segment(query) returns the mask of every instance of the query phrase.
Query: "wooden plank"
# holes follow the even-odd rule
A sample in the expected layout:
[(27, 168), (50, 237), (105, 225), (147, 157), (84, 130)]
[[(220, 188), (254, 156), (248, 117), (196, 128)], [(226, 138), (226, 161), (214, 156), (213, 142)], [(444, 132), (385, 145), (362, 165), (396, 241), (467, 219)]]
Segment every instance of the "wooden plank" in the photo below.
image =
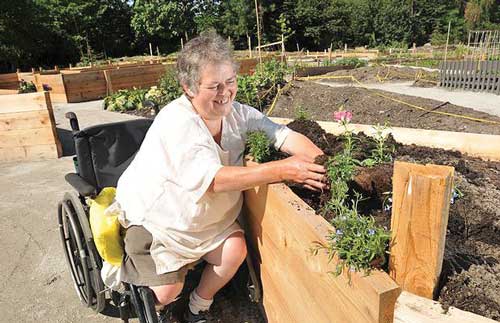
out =
[(46, 101), (44, 92), (35, 92), (33, 93), (4, 95), (0, 96), (0, 113), (13, 113), (18, 112), (29, 111), (46, 110)]
[(18, 94), (19, 91), (17, 90), (10, 90), (0, 89), (0, 95), (7, 95), (14, 94)]
[[(247, 216), (251, 229), (252, 243), (260, 256), (261, 268), (264, 290), (264, 307), (274, 313), (273, 322), (309, 322), (313, 312), (315, 322), (392, 322), (395, 301), (400, 292), (399, 288), (384, 272), (374, 271), (368, 276), (352, 272), (351, 286), (346, 273), (336, 278), (328, 273), (335, 270), (335, 259), (330, 263), (326, 254), (322, 252), (315, 256), (309, 252), (315, 241), (325, 243), (329, 230), (334, 230), (325, 219), (319, 216), (283, 184), (275, 184), (252, 189), (245, 192)], [(279, 283), (279, 290), (284, 289), (286, 297), (281, 297), (276, 292), (268, 294), (265, 286)], [(297, 306), (298, 296), (302, 302)]]
[(394, 321), (396, 323), (458, 323), (491, 323), (498, 322), (470, 312), (463, 311), (451, 306), (445, 314), (441, 306), (438, 302), (403, 291), (397, 300)]
[(389, 267), (389, 274), (403, 289), (417, 295), (433, 299), (435, 293), (442, 267), (449, 212), (449, 208), (452, 191), (454, 168), (448, 166), (426, 165), (419, 165), (396, 161), (394, 165), (393, 186), (393, 202), (391, 222), (391, 249)]
[[(386, 133), (391, 133), (394, 137), (396, 141), (406, 145), (413, 144), (435, 148), (441, 148), (449, 150), (454, 150), (487, 160), (491, 160), (500, 161), (500, 135), (492, 135), (445, 131), (392, 127), (386, 130)], [(333, 134), (338, 135), (344, 132), (344, 128), (335, 122), (327, 122), (319, 121), (318, 124), (326, 131)], [(375, 132), (372, 125), (350, 124), (347, 128), (357, 133), (362, 132), (372, 137)], [(294, 119), (271, 117), (273, 121), (280, 124), (287, 124)]]
[(26, 146), (16, 147), (12, 147), (4, 148), (0, 147), (0, 162), (8, 162), (28, 160), (36, 160), (51, 159), (60, 157), (56, 147), (54, 144), (47, 144), (45, 145)]
[(0, 147), (5, 148), (10, 148), (24, 146), (46, 145), (50, 144), (54, 144), (54, 138), (53, 133), (51, 127), (45, 127), (41, 128), (23, 129), (16, 130), (0, 131)]
[(6, 74), (0, 74), (0, 89), (9, 90), (17, 90), (19, 85), (19, 81), (17, 73), (10, 73)]
[(50, 118), (47, 111), (41, 110), (33, 111), (10, 113), (0, 113), (0, 132), (9, 130), (20, 129), (43, 128), (50, 124)]

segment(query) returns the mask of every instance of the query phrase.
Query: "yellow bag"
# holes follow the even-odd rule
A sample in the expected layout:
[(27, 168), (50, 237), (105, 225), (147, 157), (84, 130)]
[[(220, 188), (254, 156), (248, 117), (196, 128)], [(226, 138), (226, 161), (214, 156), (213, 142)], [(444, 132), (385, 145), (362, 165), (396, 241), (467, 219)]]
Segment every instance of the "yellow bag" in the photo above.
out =
[(120, 267), (124, 256), (123, 243), (123, 239), (120, 233), (120, 226), (117, 213), (105, 214), (105, 211), (112, 203), (116, 193), (116, 189), (113, 187), (105, 187), (97, 197), (89, 202), (90, 208), (90, 225), (96, 247), (101, 257), (107, 262), (114, 266)]

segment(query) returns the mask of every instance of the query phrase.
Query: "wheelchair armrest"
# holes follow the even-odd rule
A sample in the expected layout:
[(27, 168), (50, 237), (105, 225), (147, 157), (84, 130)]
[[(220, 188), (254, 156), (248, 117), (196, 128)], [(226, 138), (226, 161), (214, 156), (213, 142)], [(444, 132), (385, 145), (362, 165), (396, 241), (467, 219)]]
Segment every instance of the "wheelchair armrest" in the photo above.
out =
[(69, 173), (65, 175), (65, 179), (74, 189), (78, 191), (81, 195), (86, 197), (95, 195), (97, 192), (96, 193), (96, 188), (87, 182), (81, 177), (78, 174), (74, 173)]

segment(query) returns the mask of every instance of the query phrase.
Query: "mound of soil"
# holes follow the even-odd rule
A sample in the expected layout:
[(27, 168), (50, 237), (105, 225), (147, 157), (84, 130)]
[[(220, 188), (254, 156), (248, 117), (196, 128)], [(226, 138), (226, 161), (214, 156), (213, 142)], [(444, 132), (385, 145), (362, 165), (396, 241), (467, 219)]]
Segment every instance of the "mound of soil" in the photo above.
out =
[[(328, 73), (327, 76), (343, 76), (350, 75), (355, 77), (359, 81), (364, 83), (385, 82), (418, 81), (420, 83), (424, 83), (428, 86), (435, 86), (437, 81), (439, 81), (439, 77), (438, 72), (430, 72), (423, 69), (416, 69), (408, 67), (395, 67), (389, 66), (375, 65), (371, 66), (361, 67), (349, 70), (341, 70)], [(329, 81), (346, 83), (347, 79), (330, 79)]]
[[(374, 94), (379, 93), (407, 103), (428, 109), (432, 109), (443, 103), (434, 100), (398, 94), (377, 90), (370, 90), (353, 87), (331, 87), (311, 82), (294, 81), (293, 86), (280, 97), (272, 113), (273, 117), (295, 118), (299, 108), (306, 111), (310, 119), (322, 121), (333, 121), (333, 112), (342, 107), (346, 110), (353, 111), (352, 123), (367, 124), (383, 124), (387, 121), (390, 126), (399, 127), (465, 132), (500, 135), (500, 125), (483, 123), (466, 119), (432, 113), (428, 113)], [(500, 122), (500, 117), (451, 104), (447, 104), (440, 107), (435, 111), (445, 112)]]
[[(391, 136), (387, 142), (395, 147), (394, 160), (426, 164), (446, 165), (455, 167), (455, 186), (463, 195), (455, 198), (450, 208), (449, 221), (447, 231), (443, 269), (440, 279), (438, 297), (442, 304), (455, 306), (461, 309), (494, 319), (499, 319), (500, 307), (500, 284), (498, 283), (500, 276), (499, 266), (500, 262), (500, 162), (489, 162), (467, 156), (458, 152), (411, 145), (406, 146), (397, 143)], [(384, 192), (392, 192), (392, 179), (393, 167), (391, 162), (371, 168), (359, 168), (349, 188), (362, 192), (363, 196), (370, 198), (359, 203), (360, 213), (373, 216), (379, 225), (390, 227), (391, 210), (383, 210)], [(292, 129), (307, 136), (325, 151), (340, 151), (342, 144), (340, 138), (326, 133), (311, 121), (297, 120), (287, 125)], [(329, 192), (317, 193), (292, 185), (291, 189), (320, 214), (324, 214), (322, 207), (330, 198)], [(361, 133), (356, 141), (360, 148), (357, 154), (358, 159), (366, 158), (370, 150), (370, 144), (365, 135)], [(316, 162), (324, 164), (327, 158), (323, 156)], [(336, 215), (327, 213), (325, 218), (329, 220)]]

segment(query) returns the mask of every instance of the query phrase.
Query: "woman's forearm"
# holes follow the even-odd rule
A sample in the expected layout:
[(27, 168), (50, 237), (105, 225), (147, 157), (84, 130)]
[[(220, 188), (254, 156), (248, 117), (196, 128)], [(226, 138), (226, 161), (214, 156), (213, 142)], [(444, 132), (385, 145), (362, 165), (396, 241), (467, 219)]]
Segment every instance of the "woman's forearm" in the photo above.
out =
[(319, 148), (309, 139), (305, 136), (297, 132), (292, 131), (287, 137), (281, 147), (280, 150), (287, 153), (291, 155), (299, 156), (308, 160), (312, 162), (318, 155), (322, 155), (323, 151)]
[(210, 190), (214, 192), (241, 191), (257, 186), (263, 185), (264, 184), (278, 182), (282, 180), (281, 175), (280, 162), (269, 162), (267, 163), (260, 164), (253, 166), (246, 167), (236, 166), (224, 166), (218, 171), (211, 185)]

